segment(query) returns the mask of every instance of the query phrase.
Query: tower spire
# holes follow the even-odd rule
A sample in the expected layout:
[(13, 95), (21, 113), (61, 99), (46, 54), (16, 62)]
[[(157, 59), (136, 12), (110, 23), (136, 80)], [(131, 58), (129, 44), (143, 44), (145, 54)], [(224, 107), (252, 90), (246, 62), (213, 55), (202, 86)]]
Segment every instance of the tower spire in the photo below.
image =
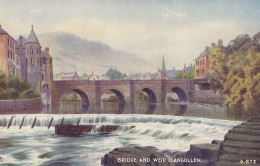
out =
[(165, 65), (164, 56), (163, 54), (162, 65), (162, 70), (166, 70)]

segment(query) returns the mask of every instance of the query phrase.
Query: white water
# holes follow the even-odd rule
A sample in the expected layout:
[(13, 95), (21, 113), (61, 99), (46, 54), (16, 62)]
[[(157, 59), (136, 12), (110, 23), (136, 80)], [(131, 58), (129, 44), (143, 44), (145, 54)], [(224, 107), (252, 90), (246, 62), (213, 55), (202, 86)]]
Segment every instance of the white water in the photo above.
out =
[[(14, 115), (12, 123), (8, 130), (7, 127), (12, 116), (10, 115), (0, 115), (0, 164), (38, 165), (64, 164), (73, 165), (84, 165), (95, 166), (100, 165), (101, 158), (107, 153), (115, 148), (125, 146), (133, 146), (137, 145), (144, 146), (154, 146), (161, 150), (184, 151), (189, 150), (190, 144), (203, 143), (209, 143), (214, 139), (218, 139), (222, 140), (227, 131), (241, 122), (223, 120), (198, 118), (157, 115), (99, 115), (75, 114), (57, 115), (39, 114), (35, 115)], [(61, 123), (64, 116), (64, 124), (76, 124), (80, 118), (80, 124), (95, 124), (98, 126), (106, 124), (120, 125), (121, 127), (117, 131), (105, 136), (92, 132), (90, 135), (78, 137), (66, 137), (55, 135), (54, 126)], [(24, 116), (25, 118), (22, 129), (18, 129)], [(30, 129), (36, 116), (37, 119), (34, 128)], [(52, 117), (54, 118), (50, 130), (48, 127)], [(129, 128), (134, 125), (136, 128)]]

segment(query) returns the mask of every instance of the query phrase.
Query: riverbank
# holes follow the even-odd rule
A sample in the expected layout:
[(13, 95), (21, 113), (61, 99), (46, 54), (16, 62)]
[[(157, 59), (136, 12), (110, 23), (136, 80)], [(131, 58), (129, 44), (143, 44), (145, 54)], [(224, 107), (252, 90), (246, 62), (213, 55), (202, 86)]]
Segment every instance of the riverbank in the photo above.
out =
[(40, 97), (36, 98), (30, 99), (25, 99), (7, 100), (0, 100), (0, 114), (7, 114), (13, 113), (11, 114), (29, 113), (40, 113), (42, 109), (42, 102)]

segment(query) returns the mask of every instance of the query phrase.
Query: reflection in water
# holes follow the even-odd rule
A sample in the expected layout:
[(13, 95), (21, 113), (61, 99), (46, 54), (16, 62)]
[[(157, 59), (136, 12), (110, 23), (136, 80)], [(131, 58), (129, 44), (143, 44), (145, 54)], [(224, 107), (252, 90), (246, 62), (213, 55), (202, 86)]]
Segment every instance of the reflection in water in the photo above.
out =
[(73, 113), (80, 114), (78, 113), (97, 114), (140, 114), (163, 115), (170, 115), (181, 116), (200, 117), (218, 119), (228, 119), (232, 120), (236, 118), (228, 116), (225, 108), (218, 105), (192, 104), (194, 103), (182, 102), (177, 103), (175, 102), (171, 102), (160, 104), (157, 103), (137, 102), (134, 104), (125, 104), (124, 106), (120, 105), (120, 102), (101, 102), (100, 108), (95, 105), (90, 105), (87, 111), (82, 111), (82, 103), (66, 103), (62, 102), (64, 103), (60, 103), (60, 108), (58, 111), (52, 110), (52, 112), (59, 113)]

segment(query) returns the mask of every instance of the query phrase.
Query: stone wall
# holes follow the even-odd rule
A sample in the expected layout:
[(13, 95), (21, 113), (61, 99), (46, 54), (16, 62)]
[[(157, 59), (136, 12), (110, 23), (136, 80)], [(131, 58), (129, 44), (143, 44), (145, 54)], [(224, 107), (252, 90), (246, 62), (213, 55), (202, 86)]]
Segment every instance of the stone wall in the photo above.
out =
[(230, 130), (228, 132), (225, 136), (224, 140), (220, 147), (217, 165), (220, 166), (228, 166), (249, 165), (260, 166), (260, 117), (258, 117), (250, 120), (234, 127)]
[(0, 114), (3, 113), (32, 113), (41, 112), (42, 106), (41, 98), (40, 97), (38, 98), (32, 99), (14, 100), (0, 100)]
[(209, 90), (190, 90), (189, 93), (190, 97), (190, 101), (192, 102), (199, 103), (216, 104), (223, 104), (227, 97), (228, 96), (223, 95), (223, 97), (220, 93)]

